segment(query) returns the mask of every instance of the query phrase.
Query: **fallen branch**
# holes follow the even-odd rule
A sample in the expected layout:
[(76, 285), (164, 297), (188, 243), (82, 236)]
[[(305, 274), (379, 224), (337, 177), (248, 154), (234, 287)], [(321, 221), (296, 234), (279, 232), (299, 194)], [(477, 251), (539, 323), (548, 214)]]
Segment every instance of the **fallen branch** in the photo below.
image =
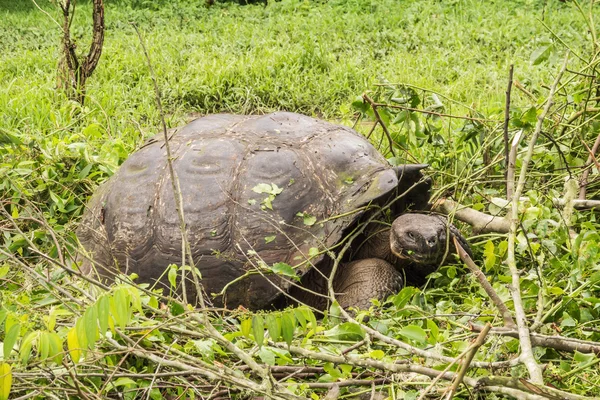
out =
[[(447, 215), (453, 215), (458, 220), (472, 226), (473, 232), (477, 234), (492, 233), (508, 233), (509, 229), (509, 222), (505, 217), (499, 216), (494, 216), (471, 208), (449, 199), (440, 199), (431, 206), (432, 211)], [(580, 211), (587, 210), (592, 210), (600, 208), (600, 200), (581, 200), (575, 199), (571, 201), (573, 208)], [(495, 204), (504, 204), (507, 208), (511, 203), (505, 199), (499, 198), (491, 198)], [(555, 206), (560, 207), (566, 206), (564, 199), (557, 198), (552, 200)], [(526, 197), (520, 197), (519, 202), (528, 202), (531, 200)]]
[(498, 216), (493, 216), (473, 209), (462, 205), (450, 199), (442, 199), (434, 203), (432, 207), (433, 211), (448, 215), (452, 214), (455, 218), (472, 226), (475, 233), (479, 234), (492, 232), (503, 233), (507, 233), (509, 229), (509, 222), (505, 218)]
[[(300, 399), (300, 397), (291, 394), (275, 393), (269, 390), (264, 384), (260, 384), (243, 377), (238, 377), (233, 374), (229, 374), (221, 373), (218, 369), (207, 366), (195, 366), (182, 362), (165, 358), (149, 352), (141, 348), (135, 348), (123, 346), (114, 339), (107, 338), (107, 340), (115, 349), (128, 352), (146, 360), (188, 373), (193, 373), (197, 375), (203, 376), (210, 380), (223, 380), (237, 387), (249, 389), (255, 392), (271, 396), (275, 399), (280, 399), (284, 400), (291, 399)], [(126, 338), (126, 336), (121, 337)]]
[[(314, 351), (295, 346), (289, 347), (271, 342), (269, 342), (269, 345), (288, 350), (292, 353), (310, 359), (342, 364), (347, 364), (364, 367), (378, 369), (384, 371), (397, 373), (410, 372), (434, 378), (441, 376), (441, 379), (451, 381), (455, 379), (458, 374), (451, 372), (441, 372), (435, 369), (415, 364), (395, 364), (354, 355), (341, 356)], [(495, 376), (490, 376), (479, 379), (465, 376), (462, 381), (470, 387), (478, 391), (486, 391), (507, 394), (519, 399), (543, 400), (547, 400), (553, 396), (557, 398), (572, 400), (597, 399), (573, 394), (556, 389), (542, 386), (548, 394), (542, 395), (536, 394), (532, 394), (529, 388), (518, 380), (513, 378), (507, 378)]]
[[(530, 333), (531, 341), (534, 346), (550, 348), (561, 351), (588, 353), (592, 353), (600, 355), (600, 343), (596, 342), (564, 337), (556, 335), (549, 336), (536, 333)], [(498, 328), (493, 328), (489, 334), (519, 338), (518, 331), (514, 329)], [(483, 328), (483, 326), (477, 325), (472, 325), (473, 331), (480, 332)]]
[(355, 386), (364, 386), (379, 385), (383, 384), (392, 380), (393, 379), (387, 378), (379, 378), (371, 380), (367, 379), (352, 379), (344, 380), (337, 382), (327, 382), (305, 383), (306, 386), (312, 389), (325, 388), (331, 388), (336, 385), (340, 387)]

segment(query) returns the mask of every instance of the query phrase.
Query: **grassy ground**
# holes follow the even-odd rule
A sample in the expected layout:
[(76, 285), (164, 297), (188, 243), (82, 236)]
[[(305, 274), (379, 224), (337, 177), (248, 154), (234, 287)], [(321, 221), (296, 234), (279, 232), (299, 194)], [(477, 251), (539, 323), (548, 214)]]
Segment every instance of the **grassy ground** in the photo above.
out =
[[(485, 111), (502, 106), (508, 64), (515, 63), (517, 79), (534, 86), (546, 81), (554, 63), (532, 66), (529, 61), (532, 52), (553, 37), (540, 20), (580, 52), (587, 40), (579, 34), (586, 30), (574, 7), (555, 1), (375, 1), (356, 0), (319, 3), (291, 1), (273, 2), (268, 7), (227, 4), (206, 9), (201, 1), (153, 2), (106, 2), (107, 35), (103, 56), (89, 87), (89, 120), (122, 129), (148, 117), (148, 125), (156, 126), (156, 114), (147, 71), (138, 42), (129, 21), (135, 21), (146, 36), (169, 110), (177, 116), (189, 111), (246, 113), (285, 109), (332, 118), (347, 117), (350, 98), (382, 81), (405, 82), (434, 89)], [(3, 126), (16, 130), (31, 129), (43, 131), (64, 125), (61, 109), (64, 105), (54, 94), (59, 28), (28, 1), (1, 0), (0, 5), (0, 78), (5, 83), (0, 90), (0, 106), (3, 111)], [(86, 34), (89, 8), (86, 4), (79, 9), (76, 30), (78, 37)], [(39, 4), (58, 20), (57, 11), (43, 1)], [(51, 121), (51, 114), (57, 114), (58, 121)], [(85, 50), (85, 41), (80, 42), (80, 50)]]

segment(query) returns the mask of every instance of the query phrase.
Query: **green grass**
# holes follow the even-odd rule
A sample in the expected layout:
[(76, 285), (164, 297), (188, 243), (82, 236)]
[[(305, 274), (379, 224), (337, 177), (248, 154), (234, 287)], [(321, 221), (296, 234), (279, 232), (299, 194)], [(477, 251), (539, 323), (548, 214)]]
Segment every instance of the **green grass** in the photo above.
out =
[[(431, 88), (483, 110), (502, 106), (508, 64), (515, 63), (517, 79), (535, 86), (546, 81), (553, 65), (531, 66), (529, 58), (540, 42), (549, 40), (552, 35), (540, 24), (544, 1), (443, 2), (431, 1), (358, 1), (317, 3), (291, 1), (273, 2), (268, 7), (227, 4), (206, 9), (201, 1), (160, 2), (150, 10), (138, 5), (144, 2), (107, 2), (106, 42), (100, 65), (88, 85), (90, 119), (113, 125), (120, 131), (133, 128), (131, 120), (143, 121), (149, 117), (147, 126), (156, 126), (156, 113), (147, 70), (138, 41), (128, 21), (135, 21), (145, 35), (169, 111), (175, 114), (175, 123), (181, 122), (181, 114), (190, 111), (252, 113), (283, 109), (334, 118), (349, 117), (348, 104), (351, 98), (381, 81), (406, 82)], [(55, 76), (60, 32), (50, 19), (25, 1), (20, 8), (8, 0), (0, 2), (1, 32), (0, 79), (9, 83), (0, 90), (0, 105), (3, 110), (3, 125), (19, 130), (24, 128), (45, 129), (60, 122), (44, 121), (53, 110), (59, 110), (63, 102), (54, 96)], [(574, 7), (549, 0), (544, 14), (546, 23), (574, 48), (582, 52), (587, 41), (577, 33), (586, 31)], [(86, 36), (89, 9), (87, 5), (78, 10), (76, 37)], [(46, 9), (58, 20), (57, 12), (47, 5)], [(79, 50), (84, 50), (86, 42), (82, 39)]]

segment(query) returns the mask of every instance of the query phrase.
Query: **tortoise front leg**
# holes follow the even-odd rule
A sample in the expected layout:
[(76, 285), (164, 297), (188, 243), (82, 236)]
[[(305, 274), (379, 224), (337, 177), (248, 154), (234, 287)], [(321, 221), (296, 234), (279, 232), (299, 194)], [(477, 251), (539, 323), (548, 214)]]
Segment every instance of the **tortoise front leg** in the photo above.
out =
[(391, 264), (384, 260), (376, 258), (369, 258), (355, 261), (342, 265), (340, 269), (336, 274), (333, 285), (337, 300), (342, 308), (354, 307), (361, 309), (368, 309), (371, 304), (371, 299), (384, 300), (389, 296), (398, 292), (403, 286), (403, 279), (401, 273), (394, 268)]

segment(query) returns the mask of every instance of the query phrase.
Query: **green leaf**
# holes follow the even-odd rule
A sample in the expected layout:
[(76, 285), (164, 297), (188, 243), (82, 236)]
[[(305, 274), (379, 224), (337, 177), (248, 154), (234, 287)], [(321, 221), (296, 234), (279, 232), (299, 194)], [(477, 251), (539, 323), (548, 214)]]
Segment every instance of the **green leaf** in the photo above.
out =
[(267, 244), (275, 240), (276, 239), (276, 235), (271, 235), (273, 236), (268, 236), (264, 238), (265, 242), (265, 244)]
[(271, 366), (275, 365), (275, 354), (266, 347), (261, 347), (259, 351), (258, 350), (258, 355), (262, 362), (266, 364)]
[(270, 184), (264, 183), (260, 183), (251, 189), (256, 193), (262, 194), (263, 193), (271, 193), (272, 188)]
[(89, 349), (90, 348), (93, 348), (99, 336), (97, 319), (97, 309), (95, 304), (87, 309), (83, 316), (84, 322), (84, 327)]
[(304, 226), (305, 225), (310, 226), (314, 225), (317, 219), (315, 216), (307, 215), (309, 214), (304, 214), (303, 219)]
[(296, 319), (299, 323), (303, 330), (305, 330), (306, 326), (306, 319), (301, 309), (297, 308), (295, 309), (294, 310), (294, 315)]
[(90, 171), (94, 164), (90, 163), (79, 172), (78, 177), (79, 179), (83, 179), (87, 177), (88, 176)]
[(404, 307), (413, 297), (417, 292), (418, 294), (418, 289), (411, 286), (407, 286), (402, 289), (398, 294), (393, 297), (392, 301), (395, 307), (399, 309)]
[(19, 137), (11, 133), (4, 129), (0, 128), (0, 143), (11, 144), (18, 146), (22, 144), (22, 142), (19, 138)]
[(172, 314), (175, 316), (182, 315), (184, 312), (185, 314), (185, 309), (182, 305), (177, 302), (172, 302), (168, 305), (170, 305), (170, 309)]
[(288, 264), (281, 262), (280, 262), (273, 264), (273, 265), (270, 269), (277, 274), (278, 274), (290, 277), (298, 281), (300, 280), (300, 277), (298, 277), (293, 267)]
[(30, 333), (25, 337), (21, 343), (20, 350), (20, 359), (23, 364), (26, 364), (30, 357), (33, 344), (35, 340), (39, 337), (39, 331), (35, 331)]
[(521, 118), (521, 121), (524, 123), (535, 124), (537, 121), (537, 108), (532, 106), (525, 112)]
[[(453, 266), (448, 266), (446, 269), (446, 275), (450, 278), (452, 279), (456, 276), (457, 272), (455, 267)], [(434, 272), (433, 274), (432, 274), (428, 276), (432, 277), (436, 275)]]
[(270, 196), (266, 198), (260, 203), (263, 204), (263, 209), (266, 208), (267, 208), (273, 211), (272, 202), (274, 199), (274, 197), (272, 196)]
[(212, 360), (214, 359), (214, 350), (213, 348), (214, 342), (211, 338), (206, 340), (193, 340), (192, 342), (197, 351), (199, 351), (202, 356), (207, 359)]
[(150, 296), (148, 302), (148, 306), (153, 308), (156, 309), (159, 307), (159, 303), (157, 297), (153, 296)]
[(325, 336), (332, 338), (337, 338), (343, 340), (361, 340), (365, 338), (365, 333), (359, 325), (348, 322), (340, 324), (329, 330), (324, 332)]
[(67, 347), (72, 360), (76, 365), (80, 361), (82, 352), (82, 347), (79, 342), (76, 329), (73, 327), (68, 331), (67, 336)]
[(335, 322), (336, 321), (341, 321), (341, 307), (340, 307), (338, 302), (334, 301), (330, 306), (328, 312), (330, 319)]
[(549, 293), (556, 296), (560, 296), (564, 294), (564, 290), (561, 288), (556, 286), (552, 286), (547, 289)]
[(563, 312), (563, 319), (561, 322), (560, 326), (563, 327), (572, 327), (577, 326), (577, 321), (568, 314), (569, 313)]
[(537, 65), (549, 59), (553, 51), (553, 45), (552, 44), (539, 47), (535, 50), (532, 53), (531, 58), (530, 56), (530, 61), (533, 65)]
[(110, 298), (106, 295), (102, 295), (104, 296), (100, 297), (97, 303), (97, 308), (98, 320), (100, 328), (100, 334), (105, 335), (108, 329), (108, 323), (110, 311)]
[(349, 364), (339, 364), (339, 366), (338, 366), (342, 373), (343, 377), (343, 378), (347, 379), (352, 377), (352, 374), (353, 366)]
[(178, 269), (177, 265), (173, 264), (171, 264), (170, 266), (169, 264), (168, 279), (171, 286), (171, 289), (175, 289), (177, 286), (177, 279)]
[(49, 190), (49, 194), (50, 196), (52, 201), (60, 207), (58, 208), (64, 208), (65, 200), (59, 197), (54, 192), (50, 191)]
[(122, 287), (115, 290), (111, 300), (114, 304), (114, 313), (111, 309), (111, 313), (117, 324), (121, 328), (125, 328), (129, 321), (131, 312), (127, 290), (127, 289)]
[(269, 346), (269, 350), (273, 352), (276, 356), (278, 361), (278, 364), (283, 365), (287, 365), (296, 363), (295, 362), (293, 358), (292, 358), (290, 354), (287, 350), (270, 347)]
[(264, 339), (264, 323), (263, 318), (259, 315), (255, 315), (252, 320), (252, 330), (255, 341), (259, 347), (261, 347), (263, 343)]
[(46, 334), (49, 346), (49, 351), (48, 356), (52, 361), (58, 365), (62, 364), (63, 350), (63, 344), (61, 338), (56, 333), (52, 332), (46, 332)]
[(315, 316), (311, 309), (307, 307), (302, 307), (300, 308), (304, 315), (306, 320), (310, 322), (311, 326), (311, 331), (316, 334), (317, 328), (317, 321)]
[(87, 349), (88, 347), (88, 343), (87, 336), (85, 330), (84, 318), (79, 318), (76, 323), (75, 326), (76, 336), (78, 344), (79, 345), (81, 349)]
[(266, 326), (269, 333), (270, 338), (275, 342), (279, 341), (281, 334), (281, 323), (279, 318), (272, 314), (267, 314), (265, 318)]
[(17, 323), (17, 324), (12, 325), (6, 334), (3, 345), (3, 350), (4, 360), (8, 359), (20, 334), (21, 325)]
[(363, 97), (359, 95), (355, 99), (352, 103), (352, 107), (356, 110), (364, 114), (370, 109), (370, 104), (364, 101)]
[(128, 289), (129, 298), (131, 302), (131, 308), (136, 310), (140, 313), (143, 313), (142, 307), (142, 303), (140, 293), (140, 289), (139, 291), (137, 287), (129, 286)]
[(431, 344), (435, 344), (438, 342), (439, 334), (439, 329), (437, 325), (433, 320), (429, 319), (428, 318), (426, 323), (428, 328), (430, 332), (430, 336), (428, 342)]
[(108, 383), (106, 389), (107, 387), (107, 391), (109, 391), (121, 386), (128, 387), (136, 387), (137, 383), (133, 379), (124, 377), (120, 377), (120, 378)]
[(102, 133), (100, 125), (96, 123), (92, 123), (85, 128), (84, 128), (82, 132), (85, 137), (93, 139), (98, 139), (102, 137)]
[(283, 188), (278, 187), (276, 184), (272, 183), (271, 185), (271, 189), (270, 194), (275, 196), (279, 194), (283, 191)]
[(427, 339), (427, 335), (426, 331), (422, 328), (416, 325), (409, 325), (402, 328), (398, 333), (408, 339), (416, 341), (420, 343), (426, 343)]
[(11, 366), (6, 363), (0, 363), (0, 400), (8, 400), (10, 394), (12, 383), (12, 375)]
[(241, 333), (247, 338), (250, 338), (250, 334), (252, 326), (252, 320), (249, 318), (242, 320), (240, 324)]
[(582, 353), (576, 350), (575, 351), (573, 356), (573, 360), (579, 363), (585, 364), (593, 361), (597, 358), (596, 354), (592, 353)]
[(487, 271), (491, 270), (494, 266), (496, 262), (496, 256), (494, 252), (495, 248), (495, 247), (494, 243), (490, 240), (488, 240), (485, 245), (484, 248), (484, 264), (486, 271)]
[(284, 312), (281, 317), (282, 335), (285, 342), (287, 343), (288, 347), (291, 345), (293, 339), (294, 331), (294, 326), (293, 319), (289, 312)]
[(385, 355), (385, 353), (381, 350), (374, 350), (369, 353), (369, 355), (370, 357), (377, 360), (381, 360)]
[(49, 341), (47, 334), (47, 332), (41, 332), (39, 336), (39, 342), (38, 346), (39, 356), (41, 360), (43, 360), (47, 359), (50, 352), (50, 348)]
[(318, 248), (312, 247), (311, 247), (308, 252), (308, 256), (311, 257), (315, 257), (319, 255), (319, 251)]
[(326, 373), (330, 375), (334, 382), (342, 378), (342, 373), (335, 367), (333, 363), (325, 363), (323, 367), (323, 369)]

